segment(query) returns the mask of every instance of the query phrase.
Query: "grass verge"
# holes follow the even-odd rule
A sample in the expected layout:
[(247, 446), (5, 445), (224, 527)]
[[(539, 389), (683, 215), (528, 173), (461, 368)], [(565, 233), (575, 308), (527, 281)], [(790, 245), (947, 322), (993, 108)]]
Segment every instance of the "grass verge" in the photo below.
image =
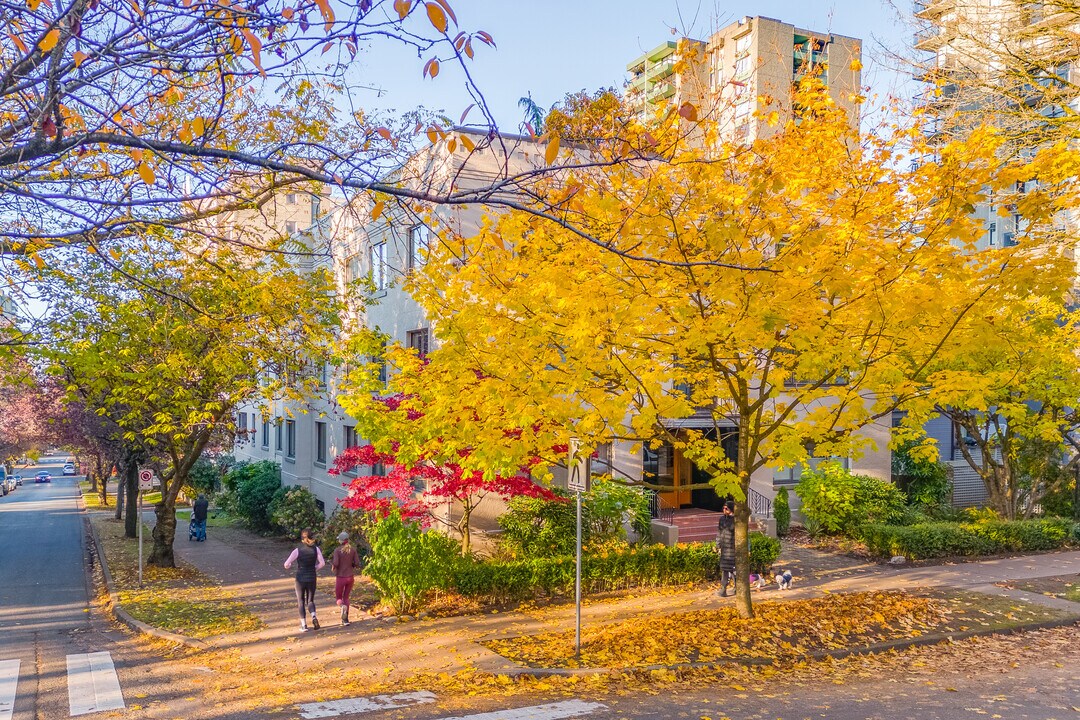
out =
[(1073, 602), (1080, 603), (1080, 575), (1065, 575), (1063, 576), (1051, 577), (1006, 583), (1004, 586), (1064, 599)]
[(754, 619), (739, 618), (733, 607), (644, 617), (601, 626), (583, 628), (580, 661), (574, 657), (574, 631), (557, 632), (490, 641), (484, 644), (495, 652), (522, 665), (538, 668), (567, 668), (594, 667), (624, 669), (654, 665), (675, 665), (732, 661), (745, 663), (787, 661), (811, 657), (816, 653), (866, 647), (918, 638), (943, 637), (961, 632), (1007, 630), (1024, 625), (1069, 617), (1068, 613), (1004, 598), (968, 592), (921, 594), (893, 591), (826, 595), (822, 597), (791, 601), (767, 601), (756, 604)]
[[(138, 542), (124, 536), (123, 522), (99, 514), (92, 518), (110, 570), (120, 604), (132, 617), (154, 627), (194, 638), (201, 638), (256, 630), (262, 628), (262, 622), (229, 592), (191, 566), (183, 564), (176, 568), (161, 568), (144, 564), (143, 587), (138, 587)], [(149, 528), (144, 527), (144, 559), (150, 554)]]
[[(207, 519), (207, 528), (240, 527), (243, 525), (242, 521), (219, 510), (210, 510)], [(191, 514), (191, 509), (177, 509), (176, 513), (178, 533), (179, 536), (181, 530), (186, 533)]]

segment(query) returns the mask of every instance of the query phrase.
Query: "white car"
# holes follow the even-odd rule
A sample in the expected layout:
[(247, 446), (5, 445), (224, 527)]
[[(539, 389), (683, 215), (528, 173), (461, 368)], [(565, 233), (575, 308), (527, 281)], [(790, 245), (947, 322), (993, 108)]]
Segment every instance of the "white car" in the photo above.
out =
[(62, 475), (76, 475), (76, 470), (75, 465), (72, 463), (67, 463), (63, 466)]

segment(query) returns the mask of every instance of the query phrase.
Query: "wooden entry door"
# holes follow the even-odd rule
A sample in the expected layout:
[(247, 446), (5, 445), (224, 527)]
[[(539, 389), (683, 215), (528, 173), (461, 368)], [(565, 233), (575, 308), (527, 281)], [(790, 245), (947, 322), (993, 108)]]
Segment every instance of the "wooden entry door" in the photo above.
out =
[(674, 451), (674, 491), (671, 496), (672, 505), (676, 508), (692, 505), (692, 493), (690, 486), (693, 480), (693, 466), (689, 459), (684, 457), (681, 449), (677, 448)]

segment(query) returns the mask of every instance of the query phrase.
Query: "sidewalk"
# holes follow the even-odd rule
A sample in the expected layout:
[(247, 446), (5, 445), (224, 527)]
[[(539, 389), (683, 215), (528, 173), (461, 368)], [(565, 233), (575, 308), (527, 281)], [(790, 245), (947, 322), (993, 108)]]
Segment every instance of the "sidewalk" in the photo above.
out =
[[(281, 565), (293, 545), (284, 541), (257, 537), (241, 529), (213, 528), (204, 543), (190, 543), (179, 535), (174, 547), (177, 557), (213, 577), (235, 593), (267, 626), (259, 632), (210, 638), (210, 644), (223, 649), (234, 649), (252, 661), (272, 662), (281, 669), (340, 666), (373, 679), (388, 680), (421, 672), (453, 672), (475, 666), (491, 671), (512, 670), (515, 666), (477, 643), (481, 640), (573, 628), (573, 605), (406, 622), (378, 619), (354, 608), (350, 627), (338, 627), (337, 608), (330, 593), (320, 592), (316, 601), (323, 630), (299, 634), (293, 578)], [(992, 583), (1080, 573), (1080, 551), (995, 559), (961, 564), (920, 567), (887, 567), (803, 548), (783, 561), (810, 573), (797, 576), (795, 589), (782, 595), (774, 591), (755, 593), (755, 601), (812, 597), (827, 592), (925, 588), (949, 588), (982, 592), (1080, 613), (1080, 604), (1039, 594), (996, 587)], [(722, 607), (733, 600), (718, 598), (710, 587), (586, 602), (582, 610), (582, 624), (604, 623), (654, 614)]]

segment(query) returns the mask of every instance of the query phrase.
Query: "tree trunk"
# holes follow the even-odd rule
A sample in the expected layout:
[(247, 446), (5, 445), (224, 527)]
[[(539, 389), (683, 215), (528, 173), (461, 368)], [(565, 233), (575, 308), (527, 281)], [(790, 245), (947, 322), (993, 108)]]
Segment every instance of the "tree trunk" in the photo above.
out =
[(749, 582), (749, 496), (750, 474), (746, 469), (750, 467), (750, 446), (748, 412), (742, 411), (739, 418), (737, 445), (737, 471), (739, 475), (739, 483), (744, 499), (735, 503), (735, 545), (736, 549), (735, 606), (741, 618), (754, 618)]
[(91, 468), (89, 461), (87, 463), (87, 478), (90, 483), (90, 492), (94, 493), (98, 492), (98, 480), (100, 473), (100, 455), (96, 454), (94, 456), (95, 463)]
[(122, 475), (117, 480), (116, 500), (115, 519), (122, 520), (126, 497), (125, 496), (125, 484), (122, 480)]
[(139, 517), (138, 488), (138, 466), (134, 461), (125, 466), (125, 471), (122, 479), (128, 501), (125, 517), (125, 535), (130, 538), (136, 538), (138, 534), (138, 523), (142, 521)]
[(462, 544), (461, 551), (463, 556), (469, 555), (471, 548), (471, 538), (470, 517), (473, 506), (467, 501), (462, 504), (463, 512), (461, 520), (458, 522), (457, 527), (462, 536)]
[(163, 493), (162, 500), (155, 505), (156, 523), (152, 531), (153, 546), (147, 563), (159, 567), (175, 567), (175, 558), (173, 548), (176, 528), (175, 501), (171, 501), (170, 496)]

